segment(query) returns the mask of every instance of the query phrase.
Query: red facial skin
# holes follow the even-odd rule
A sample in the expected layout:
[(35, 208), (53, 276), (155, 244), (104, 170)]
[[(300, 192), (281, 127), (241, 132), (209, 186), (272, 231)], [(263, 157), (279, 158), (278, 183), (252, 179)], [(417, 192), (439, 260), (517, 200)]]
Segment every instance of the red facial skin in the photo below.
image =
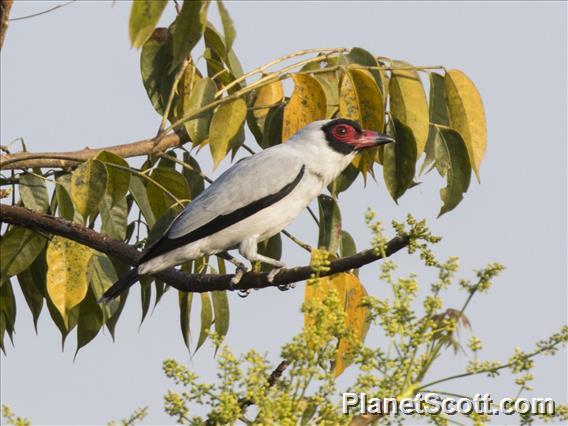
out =
[(378, 132), (367, 130), (357, 131), (354, 127), (347, 124), (339, 124), (332, 128), (332, 134), (335, 139), (341, 142), (351, 145), (356, 149), (362, 149), (375, 146), (386, 142)]

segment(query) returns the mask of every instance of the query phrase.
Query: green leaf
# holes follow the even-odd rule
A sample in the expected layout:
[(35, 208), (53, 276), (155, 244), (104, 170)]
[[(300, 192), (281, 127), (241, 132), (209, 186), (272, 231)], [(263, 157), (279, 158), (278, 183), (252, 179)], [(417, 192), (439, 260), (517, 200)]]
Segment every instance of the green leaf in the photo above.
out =
[[(226, 291), (212, 291), (211, 294), (212, 301), (214, 314), (214, 321), (215, 331), (221, 342), (227, 334), (229, 327), (229, 322), (230, 316), (228, 299)], [(223, 259), (218, 259), (221, 261)]]
[(447, 212), (453, 209), (460, 203), (463, 198), (463, 193), (467, 192), (469, 186), (471, 174), (471, 166), (468, 155), (467, 148), (460, 134), (456, 131), (452, 129), (443, 127), (436, 127), (438, 134), (436, 141), (436, 162), (443, 162), (447, 185), (446, 187), (440, 190), (440, 195), (443, 202), (443, 206), (440, 210), (438, 217)]
[(186, 180), (183, 175), (176, 171), (171, 169), (158, 167), (152, 171), (151, 175), (152, 181), (148, 181), (147, 186), (147, 192), (148, 200), (155, 218), (161, 217), (168, 209), (177, 205), (177, 201), (182, 202), (187, 202), (190, 198), (189, 188)]
[[(429, 114), (425, 91), (417, 72), (413, 70), (393, 70), (391, 76), (389, 83), (390, 105), (390, 112), (393, 118), (397, 120), (408, 128), (413, 134), (416, 147), (416, 159), (420, 156), (424, 150), (428, 136), (429, 126)], [(407, 67), (409, 64), (396, 61), (393, 66)]]
[(199, 163), (188, 153), (184, 151), (183, 158), (184, 163), (191, 167), (194, 170), (191, 170), (186, 167), (183, 168), (182, 173), (186, 179), (188, 183), (193, 198), (197, 197), (204, 189), (204, 179), (201, 173), (201, 169)]
[(45, 251), (41, 252), (30, 266), (19, 274), (18, 275), (18, 280), (23, 295), (32, 314), (35, 329), (37, 334), (37, 323), (43, 307), (43, 300), (46, 293), (46, 278), (47, 266), (45, 258)]
[(215, 65), (216, 69), (208, 75), (212, 76), (220, 70), (224, 68), (223, 64), (226, 57), (227, 48), (226, 47), (224, 37), (219, 33), (211, 22), (207, 22), (204, 33), (205, 46), (211, 50), (209, 57), (213, 61), (219, 63)]
[(445, 85), (448, 107), (450, 123), (451, 127), (460, 133), (466, 145), (471, 165), (475, 173), (478, 181), (480, 177), (479, 170), (480, 165), (485, 153), (487, 135), (485, 113), (483, 103), (479, 92), (472, 81), (461, 71), (457, 70), (447, 70), (445, 77)]
[(110, 196), (105, 194), (100, 205), (100, 211), (102, 224), (101, 225), (101, 231), (105, 234), (117, 240), (124, 241), (126, 238), (127, 224), (128, 212), (127, 201), (125, 197), (118, 201), (115, 205), (111, 206), (112, 202)]
[(126, 303), (128, 292), (124, 292), (119, 299), (119, 303), (118, 307), (111, 317), (105, 321), (105, 325), (109, 332), (114, 342), (115, 336), (116, 325), (124, 307)]
[(80, 213), (85, 220), (94, 214), (98, 211), (98, 206), (106, 190), (107, 176), (105, 167), (99, 160), (88, 160), (77, 168), (73, 173), (71, 179), (70, 192), (70, 196), (76, 211)]
[(373, 68), (368, 70), (370, 72), (378, 86), (384, 99), (385, 89), (387, 85), (387, 80), (384, 69), (383, 67), (379, 67), (379, 64), (373, 54), (364, 49), (357, 47), (353, 47), (350, 51), (345, 57), (349, 63), (362, 65), (368, 67), (376, 67), (380, 69)]
[(231, 49), (236, 36), (236, 32), (233, 21), (230, 16), (222, 1), (218, 0), (217, 4), (222, 23), (225, 40), (227, 51)]
[(88, 267), (90, 259), (93, 253), (91, 249), (76, 242), (58, 236), (54, 236), (48, 245), (46, 256), (48, 266), (46, 286), (49, 298), (58, 310), (65, 324), (67, 329), (69, 329), (69, 312), (83, 300), (86, 294), (88, 287)]
[[(0, 287), (0, 318), (3, 322), (2, 330), (0, 330), (0, 340), (3, 340), (4, 330), (7, 332), (13, 343), (13, 338), (16, 316), (16, 301), (10, 281), (4, 281)], [(1, 347), (4, 352), (5, 352), (3, 341)]]
[[(195, 83), (190, 95), (187, 115), (195, 113), (199, 109), (213, 102), (217, 88), (213, 80), (209, 78), (203, 78)], [(184, 123), (185, 128), (194, 146), (201, 145), (209, 136), (209, 130), (211, 119), (213, 113), (212, 109), (202, 113), (196, 117)]]
[(394, 119), (387, 129), (389, 134), (395, 138), (396, 142), (384, 146), (383, 155), (383, 174), (386, 185), (389, 192), (396, 202), (402, 196), (412, 183), (415, 173), (415, 168), (417, 156), (416, 143), (413, 132), (409, 127), (402, 123), (398, 119)]
[(340, 240), (339, 251), (340, 257), (344, 257), (351, 256), (357, 253), (356, 245), (355, 241), (351, 235), (346, 231), (342, 230), (340, 236)]
[(172, 49), (172, 38), (167, 28), (157, 28), (150, 39), (143, 45), (140, 56), (140, 67), (143, 83), (149, 98), (153, 106), (159, 115), (163, 115), (165, 107), (173, 85), (175, 73), (170, 70), (173, 62)]
[[(107, 184), (106, 191), (111, 197), (112, 205), (114, 205), (121, 200), (124, 200), (129, 188), (130, 178), (130, 172), (124, 168), (128, 169), (129, 167), (128, 163), (121, 157), (113, 153), (106, 151), (101, 151), (96, 157), (96, 159), (102, 162), (106, 168), (107, 178)], [(120, 167), (114, 167), (113, 165), (118, 166)]]
[[(279, 233), (272, 237), (258, 244), (258, 252), (262, 255), (267, 256), (273, 259), (280, 260), (282, 255), (282, 243), (281, 234)], [(275, 268), (274, 266), (269, 264), (261, 263), (261, 271), (268, 272)]]
[(146, 222), (149, 228), (152, 228), (155, 222), (155, 217), (153, 213), (148, 199), (147, 190), (141, 178), (137, 176), (131, 176), (130, 185), (129, 184), (130, 191)]
[(169, 116), (170, 121), (174, 122), (181, 119), (190, 112), (191, 106), (191, 95), (198, 81), (202, 79), (201, 73), (199, 71), (192, 63), (186, 63), (183, 73), (177, 85), (173, 101), (173, 106)]
[(47, 212), (49, 208), (49, 198), (47, 189), (44, 180), (37, 176), (29, 174), (25, 174), (20, 177), (18, 186), (21, 198), (24, 206), (36, 212), (43, 213)]
[[(112, 262), (107, 256), (99, 254), (95, 254), (90, 259), (88, 267), (88, 282), (96, 300), (99, 300), (107, 289), (111, 287), (118, 279), (115, 269)], [(103, 316), (105, 322), (111, 318), (118, 309), (120, 304), (119, 300), (115, 299), (107, 303), (101, 305)]]
[(10, 227), (0, 240), (0, 272), (2, 277), (10, 277), (19, 274), (28, 268), (34, 261), (40, 253), (46, 244), (46, 240), (43, 236), (23, 227)]
[(55, 196), (57, 201), (59, 215), (67, 220), (79, 223), (84, 223), (83, 219), (79, 212), (75, 210), (70, 196), (71, 184), (71, 174), (66, 174), (56, 178)]
[(155, 283), (156, 293), (156, 297), (154, 305), (154, 309), (160, 301), (163, 295), (167, 292), (170, 287), (160, 280), (155, 280), (154, 283)]
[(260, 143), (261, 147), (265, 149), (271, 146), (273, 146), (283, 142), (282, 136), (285, 105), (278, 105), (270, 109), (265, 119), (264, 123), (262, 143)]
[(143, 276), (140, 278), (141, 304), (141, 310), (142, 310), (141, 314), (140, 327), (148, 314), (151, 302), (152, 290), (152, 278), (148, 276)]
[(79, 350), (95, 338), (104, 324), (103, 312), (100, 305), (97, 303), (97, 299), (93, 293), (92, 289), (89, 289), (85, 297), (79, 306), (79, 315), (77, 327), (77, 346), (74, 358), (76, 358)]
[(201, 301), (201, 325), (199, 337), (195, 352), (201, 347), (206, 340), (213, 321), (213, 313), (211, 301), (210, 297), (210, 293), (200, 293)]
[(285, 141), (308, 124), (314, 121), (326, 118), (327, 103), (325, 94), (318, 80), (306, 74), (296, 74), (292, 76), (295, 85), (293, 93), (288, 103), (284, 108), (283, 119), (282, 140)]
[[(431, 72), (429, 75), (430, 86), (429, 95), (429, 117), (431, 123), (440, 124), (445, 126), (449, 126), (449, 121), (445, 88), (444, 77), (437, 73)], [(435, 127), (430, 124), (428, 136), (424, 152), (425, 152), (425, 159), (420, 170), (420, 174), (423, 174), (435, 161), (435, 140), (437, 136), (437, 132)]]
[(341, 229), (341, 213), (338, 204), (333, 198), (323, 194), (318, 196), (319, 216), (319, 225), (318, 248), (323, 248), (334, 255), (338, 252)]
[[(243, 74), (242, 67), (233, 49), (227, 48), (225, 42), (224, 38), (215, 28), (211, 22), (207, 22), (204, 33), (204, 39), (206, 48), (203, 55), (206, 60), (208, 75), (216, 81), (218, 85), (225, 86), (232, 82), (237, 77)], [(227, 91), (231, 94), (242, 88), (243, 82), (235, 85)]]
[(180, 326), (185, 345), (190, 351), (190, 322), (191, 308), (193, 297), (193, 293), (190, 293), (179, 291), (178, 294), (180, 313)]
[(236, 139), (239, 135), (246, 119), (247, 110), (246, 103), (240, 98), (222, 104), (215, 112), (211, 122), (209, 143), (215, 169), (225, 157), (231, 148)]
[(445, 89), (444, 76), (437, 73), (431, 72), (429, 75), (430, 86), (429, 97), (429, 118), (432, 123), (449, 126), (449, 116)]
[(132, 47), (138, 48), (142, 46), (151, 35), (159, 20), (168, 2), (167, 0), (135, 0), (132, 4), (129, 21), (129, 34)]
[(173, 38), (173, 51), (174, 55), (173, 66), (180, 64), (191, 52), (202, 36), (205, 28), (207, 14), (207, 10), (209, 6), (209, 1), (191, 0), (193, 1), (184, 1), (182, 8), (175, 22), (175, 28)]

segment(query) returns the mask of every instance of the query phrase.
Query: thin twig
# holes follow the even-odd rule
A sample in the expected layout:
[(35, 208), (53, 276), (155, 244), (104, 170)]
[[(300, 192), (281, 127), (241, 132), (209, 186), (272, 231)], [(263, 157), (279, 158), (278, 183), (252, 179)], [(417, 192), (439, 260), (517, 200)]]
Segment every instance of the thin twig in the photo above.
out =
[(308, 252), (310, 253), (313, 251), (313, 247), (312, 247), (306, 243), (303, 242), (289, 232), (283, 229), (282, 233), (291, 240), (298, 245)]
[(78, 0), (71, 0), (63, 4), (58, 5), (44, 11), (36, 13), (33, 14), (9, 19), (10, 22), (15, 21), (23, 20), (26, 19), (31, 18), (45, 14), (55, 10), (66, 6), (77, 1)]
[(309, 205), (307, 208), (307, 209), (311, 216), (318, 226), (320, 225), (318, 217), (317, 217)]

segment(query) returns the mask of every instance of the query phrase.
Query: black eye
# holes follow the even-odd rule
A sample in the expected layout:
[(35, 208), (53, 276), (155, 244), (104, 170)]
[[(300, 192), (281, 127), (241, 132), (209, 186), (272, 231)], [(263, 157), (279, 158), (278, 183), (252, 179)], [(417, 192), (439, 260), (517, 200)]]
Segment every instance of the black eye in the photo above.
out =
[(337, 128), (337, 134), (341, 136), (345, 136), (347, 133), (347, 128), (343, 126), (341, 126)]

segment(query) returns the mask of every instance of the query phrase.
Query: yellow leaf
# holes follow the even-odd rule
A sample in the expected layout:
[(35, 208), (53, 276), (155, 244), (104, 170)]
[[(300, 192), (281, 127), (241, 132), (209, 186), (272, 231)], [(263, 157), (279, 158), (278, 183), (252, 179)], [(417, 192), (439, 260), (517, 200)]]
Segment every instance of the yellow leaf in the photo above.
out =
[[(310, 284), (306, 285), (305, 294), (305, 302), (312, 300), (323, 300), (325, 296), (335, 289), (345, 312), (345, 324), (347, 329), (351, 330), (351, 335), (339, 340), (334, 365), (334, 373), (335, 377), (339, 376), (352, 362), (352, 354), (355, 344), (364, 341), (369, 327), (369, 318), (368, 309), (362, 305), (363, 298), (367, 296), (367, 292), (356, 275), (349, 273), (339, 273), (331, 276), (320, 278), (316, 284)], [(304, 322), (305, 327), (311, 326), (315, 320), (314, 316), (304, 315)]]
[[(256, 98), (253, 107), (254, 107), (253, 114), (256, 119), (259, 128), (263, 129), (265, 118), (269, 111), (270, 107), (280, 102), (284, 97), (284, 90), (281, 81), (276, 81), (258, 89)], [(260, 107), (267, 106), (264, 108)]]
[[(385, 111), (383, 97), (375, 79), (369, 71), (355, 66), (349, 66), (343, 76), (340, 87), (339, 106), (339, 114), (341, 117), (351, 119), (359, 122), (364, 129), (382, 132), (384, 128), (384, 121)], [(353, 165), (361, 171), (365, 176), (367, 172), (371, 171), (377, 155), (377, 148), (366, 150), (357, 156), (353, 161)]]
[(463, 138), (467, 148), (472, 167), (479, 181), (479, 168), (485, 153), (486, 147), (486, 124), (485, 113), (483, 103), (479, 92), (471, 80), (462, 72), (458, 70), (448, 70), (445, 76), (445, 87), (447, 99), (450, 122), (451, 127), (459, 132)]
[(107, 183), (107, 176), (106, 169), (103, 163), (97, 160), (88, 160), (76, 169), (73, 173), (71, 178), (70, 193), (71, 200), (75, 208), (82, 216), (86, 220), (89, 215), (96, 213), (99, 204), (105, 192)]
[[(417, 160), (424, 150), (428, 136), (429, 128), (429, 112), (426, 95), (424, 89), (417, 72), (413, 70), (393, 70), (389, 84), (390, 102), (390, 111), (393, 118), (397, 119), (403, 124), (410, 128), (414, 136), (416, 142), (417, 154)], [(396, 65), (403, 66), (409, 66), (407, 63), (397, 62)]]
[(68, 324), (68, 315), (69, 311), (83, 300), (87, 292), (88, 286), (88, 267), (90, 259), (93, 253), (91, 249), (76, 242), (55, 235), (49, 243), (46, 254), (46, 258), (48, 267), (46, 281), (47, 292), (51, 301), (60, 313), (67, 327)]
[(225, 157), (230, 150), (232, 141), (239, 135), (245, 120), (247, 112), (247, 107), (245, 101), (239, 98), (221, 105), (215, 112), (212, 119), (209, 136), (209, 143), (214, 165), (215, 169)]
[(282, 140), (285, 141), (301, 129), (311, 122), (326, 118), (326, 111), (327, 107), (325, 94), (319, 82), (313, 77), (303, 74), (298, 74), (293, 76), (295, 87), (291, 97), (284, 110), (283, 121)]

